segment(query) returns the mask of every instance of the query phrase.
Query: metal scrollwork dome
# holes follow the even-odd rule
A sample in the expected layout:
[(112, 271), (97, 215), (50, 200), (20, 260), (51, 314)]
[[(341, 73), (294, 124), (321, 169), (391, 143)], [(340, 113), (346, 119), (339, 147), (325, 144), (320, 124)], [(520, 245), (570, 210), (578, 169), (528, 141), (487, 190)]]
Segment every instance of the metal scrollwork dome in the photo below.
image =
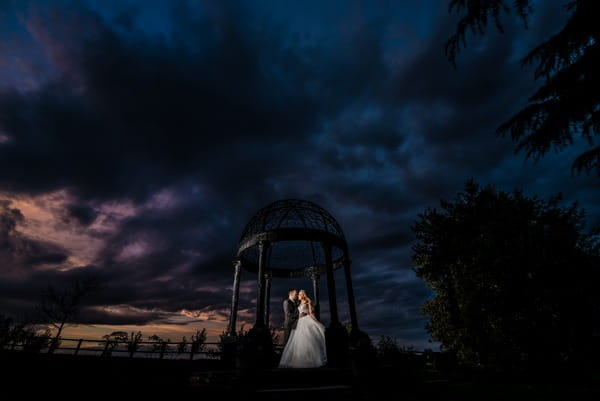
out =
[(245, 269), (251, 271), (257, 272), (259, 252), (258, 248), (260, 243), (268, 243), (267, 262), (268, 269), (274, 276), (287, 277), (316, 273), (320, 274), (325, 271), (325, 256), (324, 247), (331, 247), (334, 268), (340, 268), (347, 254), (347, 243), (343, 232), (339, 224), (331, 214), (321, 207), (314, 203), (306, 200), (292, 199), (285, 199), (276, 201), (259, 210), (250, 220), (245, 227), (238, 244), (237, 257)]

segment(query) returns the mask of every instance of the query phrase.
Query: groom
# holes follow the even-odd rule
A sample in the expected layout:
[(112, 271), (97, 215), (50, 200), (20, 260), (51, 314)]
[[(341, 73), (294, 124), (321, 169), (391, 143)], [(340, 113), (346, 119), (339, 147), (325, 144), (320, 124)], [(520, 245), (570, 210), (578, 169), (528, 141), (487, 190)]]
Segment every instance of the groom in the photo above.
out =
[(297, 293), (297, 290), (293, 289), (290, 289), (288, 293), (288, 298), (283, 301), (283, 308), (285, 317), (283, 326), (284, 332), (284, 345), (287, 344), (291, 331), (295, 328), (298, 321)]

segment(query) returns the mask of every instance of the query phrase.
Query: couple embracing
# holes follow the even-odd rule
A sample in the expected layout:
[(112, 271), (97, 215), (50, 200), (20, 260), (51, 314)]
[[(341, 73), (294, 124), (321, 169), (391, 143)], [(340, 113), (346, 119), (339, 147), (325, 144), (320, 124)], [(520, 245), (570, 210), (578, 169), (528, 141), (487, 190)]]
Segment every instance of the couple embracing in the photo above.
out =
[(325, 336), (325, 327), (315, 318), (312, 302), (304, 290), (298, 291), (293, 289), (288, 292), (288, 298), (283, 302), (283, 306), (285, 315), (284, 328), (284, 342), (285, 346), (281, 356), (279, 367), (284, 368), (310, 368), (323, 366), (327, 363)]

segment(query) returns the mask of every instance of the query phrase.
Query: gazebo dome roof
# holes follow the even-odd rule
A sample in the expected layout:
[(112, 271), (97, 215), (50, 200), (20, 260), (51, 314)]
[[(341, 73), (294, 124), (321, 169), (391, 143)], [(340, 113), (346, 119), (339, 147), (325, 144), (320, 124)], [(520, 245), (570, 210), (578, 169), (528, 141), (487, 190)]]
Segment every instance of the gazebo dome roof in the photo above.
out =
[(246, 269), (252, 271), (257, 271), (259, 253), (258, 244), (262, 241), (267, 241), (270, 245), (267, 264), (269, 271), (278, 276), (290, 276), (306, 274), (307, 269), (315, 269), (324, 272), (325, 256), (322, 245), (331, 246), (334, 268), (340, 267), (344, 256), (347, 252), (347, 246), (344, 234), (339, 224), (331, 214), (318, 205), (310, 201), (297, 199), (283, 199), (274, 202), (262, 208), (249, 220), (242, 233), (237, 252), (238, 258)]
[(282, 199), (274, 202), (260, 209), (250, 220), (243, 231), (241, 241), (253, 235), (274, 230), (289, 228), (302, 228), (327, 232), (337, 236), (341, 239), (344, 239), (344, 235), (340, 226), (333, 216), (324, 209), (311, 201), (295, 199)]

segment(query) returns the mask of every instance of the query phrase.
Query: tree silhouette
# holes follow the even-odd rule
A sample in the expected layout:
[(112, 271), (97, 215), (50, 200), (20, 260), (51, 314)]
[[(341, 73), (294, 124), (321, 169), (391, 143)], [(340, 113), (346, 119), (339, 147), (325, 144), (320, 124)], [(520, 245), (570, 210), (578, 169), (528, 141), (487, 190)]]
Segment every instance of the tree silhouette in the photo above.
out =
[(186, 351), (188, 343), (187, 340), (186, 336), (183, 336), (181, 341), (177, 344), (177, 354), (180, 355)]
[(137, 331), (139, 332), (131, 332), (130, 335), (129, 339), (127, 341), (127, 350), (129, 353), (129, 357), (132, 358), (136, 351), (139, 349), (142, 338), (142, 334), (141, 331)]
[[(574, 135), (581, 135), (588, 144), (589, 149), (578, 156), (572, 164), (572, 170), (589, 172), (595, 169), (600, 177), (600, 146), (594, 146), (593, 138), (600, 133), (600, 81), (597, 74), (600, 69), (600, 32), (597, 27), (597, 17), (600, 13), (600, 3), (596, 0), (576, 0), (568, 3), (564, 9), (571, 14), (562, 30), (529, 52), (521, 61), (522, 66), (537, 63), (534, 76), (536, 80), (543, 78), (545, 83), (530, 97), (527, 106), (498, 127), (497, 133), (503, 136), (509, 133), (517, 145), (517, 151), (525, 150), (526, 156), (539, 160), (551, 149), (559, 151), (574, 143)], [(449, 11), (465, 12), (457, 25), (457, 30), (446, 43), (446, 54), (454, 65), (459, 50), (466, 45), (466, 35), (469, 31), (475, 34), (484, 34), (488, 24), (491, 20), (499, 30), (503, 31), (501, 16), (515, 10), (527, 27), (527, 17), (532, 11), (531, 0), (515, 0), (509, 7), (504, 0), (474, 1), (468, 0), (450, 0)]]
[(151, 351), (152, 353), (157, 352), (159, 352), (159, 357), (161, 360), (164, 356), (164, 355), (168, 348), (169, 342), (170, 344), (170, 339), (166, 339), (166, 340), (163, 339), (159, 336), (155, 334), (151, 336), (149, 336), (149, 340), (153, 342)]
[(24, 322), (18, 323), (14, 322), (12, 318), (0, 314), (0, 350), (9, 349), (14, 349), (19, 346), (22, 351), (35, 353), (48, 346), (51, 337), (49, 329), (41, 330), (35, 328), (28, 323)]
[(14, 323), (12, 318), (0, 314), (0, 349), (4, 349), (10, 345), (12, 345), (18, 340), (19, 334), (22, 330), (23, 326)]
[(435, 291), (435, 297), (425, 302), (421, 310), (431, 318), (427, 326), (433, 340), (441, 342), (445, 348), (456, 353), (461, 361), (481, 366), (507, 369), (546, 366), (554, 366), (565, 361), (574, 362), (583, 356), (592, 334), (591, 319), (598, 300), (594, 286), (599, 276), (600, 248), (597, 229), (594, 233), (584, 233), (584, 213), (574, 204), (569, 207), (559, 207), (559, 196), (546, 201), (526, 196), (516, 190), (511, 193), (497, 191), (491, 186), (482, 188), (470, 180), (454, 201), (441, 201), (441, 210), (430, 208), (420, 215), (412, 227), (417, 239), (413, 246), (415, 273)]
[(386, 362), (397, 360), (401, 352), (396, 339), (388, 336), (381, 335), (376, 347), (377, 353), (379, 360)]
[(191, 340), (191, 346), (190, 359), (193, 359), (195, 354), (199, 353), (204, 351), (206, 347), (206, 342), (207, 336), (205, 327), (201, 330), (197, 330), (195, 334), (192, 335)]
[(99, 344), (105, 346), (101, 356), (111, 356), (113, 351), (119, 344), (123, 343), (127, 343), (129, 339), (128, 333), (124, 331), (116, 331), (106, 335), (102, 337), (105, 341)]
[(69, 287), (62, 290), (57, 290), (52, 284), (48, 284), (45, 290), (42, 291), (41, 297), (37, 308), (41, 318), (47, 323), (56, 329), (56, 333), (53, 340), (50, 351), (51, 353), (57, 347), (64, 327), (69, 324), (78, 324), (74, 321), (79, 315), (81, 306), (84, 299), (92, 292), (98, 289), (98, 281), (94, 276), (87, 275), (82, 277), (74, 279)]

